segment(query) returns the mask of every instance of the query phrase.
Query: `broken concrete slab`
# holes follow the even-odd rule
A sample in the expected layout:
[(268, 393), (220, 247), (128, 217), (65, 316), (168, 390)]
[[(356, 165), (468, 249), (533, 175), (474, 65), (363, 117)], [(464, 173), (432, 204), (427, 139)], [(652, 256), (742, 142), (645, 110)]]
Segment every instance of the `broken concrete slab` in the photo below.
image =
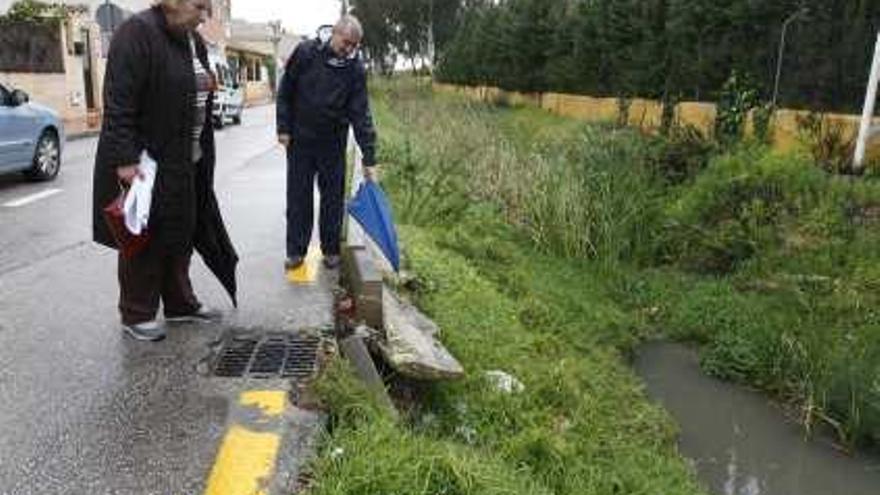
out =
[(387, 362), (398, 372), (408, 377), (423, 380), (450, 380), (462, 378), (464, 374), (464, 369), (451, 353), (437, 340), (440, 330), (438, 326), (412, 305), (404, 301), (394, 293), (386, 290), (383, 294), (384, 339), (380, 339), (377, 345)]

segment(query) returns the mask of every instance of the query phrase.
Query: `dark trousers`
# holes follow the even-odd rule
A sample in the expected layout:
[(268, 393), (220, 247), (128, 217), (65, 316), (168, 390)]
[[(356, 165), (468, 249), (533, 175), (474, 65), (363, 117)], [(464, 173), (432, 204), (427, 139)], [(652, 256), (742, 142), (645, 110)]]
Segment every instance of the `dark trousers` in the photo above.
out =
[(149, 247), (131, 259), (125, 259), (120, 255), (118, 261), (118, 276), (120, 289), (119, 308), (123, 323), (128, 325), (154, 320), (161, 300), (166, 317), (186, 315), (198, 310), (201, 306), (193, 291), (189, 275), (190, 262), (192, 254), (169, 254), (154, 246)]
[(345, 167), (344, 148), (322, 152), (298, 149), (295, 144), (287, 150), (287, 244), (286, 249), (288, 257), (305, 257), (311, 239), (314, 215), (314, 185), (316, 176), (320, 195), (319, 230), (321, 249), (324, 255), (340, 255), (344, 204)]

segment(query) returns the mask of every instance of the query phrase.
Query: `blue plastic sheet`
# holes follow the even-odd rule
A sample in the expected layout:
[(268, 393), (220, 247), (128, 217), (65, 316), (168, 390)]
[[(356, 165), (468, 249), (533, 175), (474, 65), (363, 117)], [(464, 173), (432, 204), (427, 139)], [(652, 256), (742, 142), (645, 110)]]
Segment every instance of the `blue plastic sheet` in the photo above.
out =
[(349, 214), (360, 224), (364, 231), (380, 249), (395, 271), (399, 271), (400, 256), (397, 239), (397, 235), (393, 220), (391, 208), (384, 193), (379, 185), (373, 181), (367, 180), (362, 183), (353, 199), (349, 201), (347, 208)]

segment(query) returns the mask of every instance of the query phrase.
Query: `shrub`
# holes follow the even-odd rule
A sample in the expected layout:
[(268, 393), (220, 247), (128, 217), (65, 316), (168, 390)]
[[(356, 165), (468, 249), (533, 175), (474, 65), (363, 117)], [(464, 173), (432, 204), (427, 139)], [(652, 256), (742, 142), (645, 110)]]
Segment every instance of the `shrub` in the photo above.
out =
[(759, 93), (754, 84), (749, 77), (733, 71), (722, 87), (717, 104), (717, 115), (715, 125), (715, 137), (722, 145), (729, 146), (740, 142), (744, 135), (746, 119), (750, 111), (759, 105)]
[(809, 151), (815, 162), (826, 171), (839, 174), (853, 173), (852, 160), (855, 148), (855, 137), (848, 137), (844, 126), (839, 122), (831, 121), (822, 113), (811, 112), (803, 116), (796, 116), (799, 138)]
[(655, 149), (650, 158), (649, 165), (657, 176), (669, 185), (677, 185), (692, 179), (707, 166), (712, 156), (717, 153), (717, 146), (712, 140), (708, 138), (697, 128), (691, 125), (684, 126), (672, 126), (664, 136), (653, 139)]
[(800, 160), (765, 154), (761, 148), (747, 147), (714, 160), (706, 171), (669, 206), (664, 233), (658, 241), (656, 253), (659, 261), (679, 263), (687, 269), (710, 273), (729, 273), (756, 254), (761, 249), (769, 249), (781, 245), (785, 234), (778, 226), (811, 207), (822, 189), (823, 178), (819, 172), (811, 173)]

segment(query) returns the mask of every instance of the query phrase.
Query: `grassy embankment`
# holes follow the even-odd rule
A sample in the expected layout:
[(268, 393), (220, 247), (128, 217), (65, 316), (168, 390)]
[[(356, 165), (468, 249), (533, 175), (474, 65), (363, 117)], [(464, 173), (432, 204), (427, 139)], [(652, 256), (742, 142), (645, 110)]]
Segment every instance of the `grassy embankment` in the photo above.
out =
[[(871, 177), (853, 180), (825, 174), (805, 157), (774, 155), (755, 145), (721, 153), (713, 144), (682, 131), (664, 140), (609, 126), (590, 126), (535, 110), (495, 108), (437, 94), (408, 82), (390, 82), (375, 87), (374, 108), (382, 135), (381, 161), (387, 165), (384, 183), (395, 204), (408, 269), (417, 275), (410, 296), (444, 328), (444, 341), (470, 372), (462, 383), (435, 385), (401, 425), (392, 423), (360, 393), (342, 366), (334, 368), (321, 383), (321, 393), (333, 410), (334, 426), (317, 463), (315, 493), (700, 493), (674, 448), (671, 419), (648, 402), (622, 356), (641, 339), (661, 335), (702, 344), (704, 369), (709, 373), (762, 388), (793, 405), (806, 425), (830, 424), (847, 444), (872, 443), (880, 434), (880, 335), (876, 311), (880, 275), (875, 224), (880, 220), (880, 185)], [(497, 392), (482, 372), (498, 369), (510, 372), (526, 385), (522, 393)]]

